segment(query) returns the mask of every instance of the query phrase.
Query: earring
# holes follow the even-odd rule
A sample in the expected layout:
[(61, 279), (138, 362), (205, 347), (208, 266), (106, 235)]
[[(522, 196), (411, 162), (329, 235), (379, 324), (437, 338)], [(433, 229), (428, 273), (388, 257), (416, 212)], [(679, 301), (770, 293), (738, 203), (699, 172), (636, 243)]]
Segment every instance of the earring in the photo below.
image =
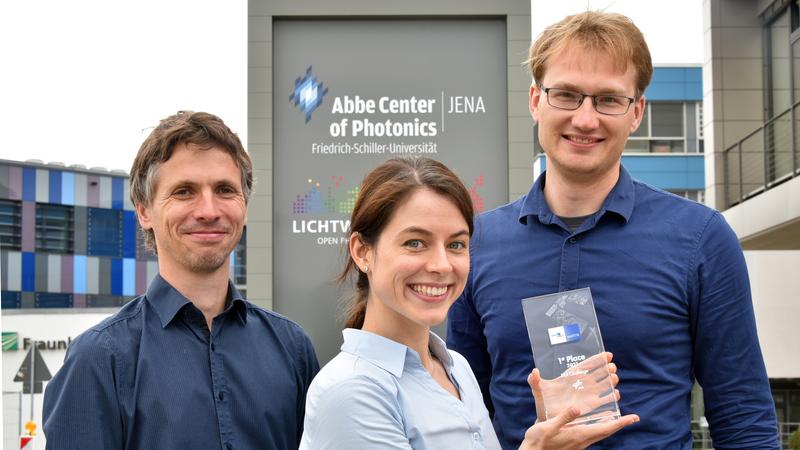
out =
[(368, 264), (367, 266), (366, 264), (362, 270), (362, 272), (367, 273), (369, 270)]

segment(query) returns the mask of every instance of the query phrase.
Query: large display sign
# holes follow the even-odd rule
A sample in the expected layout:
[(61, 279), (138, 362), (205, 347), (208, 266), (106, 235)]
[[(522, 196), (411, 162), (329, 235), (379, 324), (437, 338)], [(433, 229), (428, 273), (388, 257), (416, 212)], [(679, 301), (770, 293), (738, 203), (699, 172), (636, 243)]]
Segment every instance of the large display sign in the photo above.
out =
[(484, 19), (368, 20), (276, 20), (273, 25), (273, 113), (274, 309), (299, 322), (310, 334), (323, 364), (338, 352), (341, 341), (341, 305), (349, 290), (340, 290), (335, 282), (344, 260), (348, 221), (363, 175), (382, 161), (395, 156), (422, 155), (442, 161), (458, 174), (471, 193), (477, 212), (500, 205), (507, 200), (507, 56), (504, 20)]

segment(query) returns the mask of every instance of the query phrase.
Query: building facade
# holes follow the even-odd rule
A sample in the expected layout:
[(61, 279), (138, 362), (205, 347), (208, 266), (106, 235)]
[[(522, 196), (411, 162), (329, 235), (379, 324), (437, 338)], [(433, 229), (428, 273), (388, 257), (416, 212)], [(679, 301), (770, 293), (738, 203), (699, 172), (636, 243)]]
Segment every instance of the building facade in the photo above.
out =
[(800, 10), (797, 0), (704, 0), (704, 38), (705, 50), (703, 96), (706, 113), (703, 119), (706, 141), (706, 202), (722, 212), (739, 237), (748, 263), (760, 340), (771, 384), (784, 445), (789, 435), (800, 428), (800, 341), (797, 334), (797, 320), (800, 315), (800, 283), (796, 274), (800, 263), (800, 100)]
[(128, 183), (125, 174), (41, 164), (0, 161), (0, 203), (2, 259), (2, 309), (118, 307), (144, 290), (148, 280), (158, 271), (153, 255), (143, 250), (137, 235), (136, 217), (128, 195)]

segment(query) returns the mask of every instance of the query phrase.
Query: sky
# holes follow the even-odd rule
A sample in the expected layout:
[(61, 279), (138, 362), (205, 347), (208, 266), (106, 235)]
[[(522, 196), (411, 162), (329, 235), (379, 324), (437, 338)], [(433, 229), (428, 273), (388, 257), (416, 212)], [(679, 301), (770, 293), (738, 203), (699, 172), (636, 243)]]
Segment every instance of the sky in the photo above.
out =
[[(89, 0), (9, 0), (0, 2), (0, 127), (0, 159), (23, 161), (30, 159), (128, 171), (142, 141), (160, 119), (181, 110), (204, 110), (218, 115), (247, 143), (247, 0), (139, 0), (132, 2)], [(603, 9), (629, 15), (644, 33), (656, 64), (699, 64), (703, 62), (702, 0), (532, 0), (532, 33), (535, 37), (546, 26), (569, 14), (588, 9)]]
[(695, 65), (702, 64), (705, 59), (703, 53), (704, 48), (703, 35), (703, 0), (532, 0), (531, 14), (532, 18), (532, 34), (534, 38), (547, 26), (560, 20), (565, 16), (590, 9), (624, 14), (631, 18), (643, 33), (648, 44), (654, 64), (690, 64)]

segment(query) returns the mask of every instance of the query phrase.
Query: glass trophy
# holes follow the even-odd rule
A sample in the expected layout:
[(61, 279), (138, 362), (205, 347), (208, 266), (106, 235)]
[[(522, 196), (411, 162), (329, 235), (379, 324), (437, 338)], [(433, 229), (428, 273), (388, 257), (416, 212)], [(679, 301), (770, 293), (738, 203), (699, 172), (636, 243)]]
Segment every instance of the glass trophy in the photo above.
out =
[(577, 407), (581, 414), (572, 424), (589, 423), (618, 419), (620, 414), (608, 368), (604, 347), (589, 287), (575, 290), (522, 299), (523, 310), (536, 366), (539, 370), (542, 378), (541, 384), (546, 418), (551, 419), (570, 406)]

